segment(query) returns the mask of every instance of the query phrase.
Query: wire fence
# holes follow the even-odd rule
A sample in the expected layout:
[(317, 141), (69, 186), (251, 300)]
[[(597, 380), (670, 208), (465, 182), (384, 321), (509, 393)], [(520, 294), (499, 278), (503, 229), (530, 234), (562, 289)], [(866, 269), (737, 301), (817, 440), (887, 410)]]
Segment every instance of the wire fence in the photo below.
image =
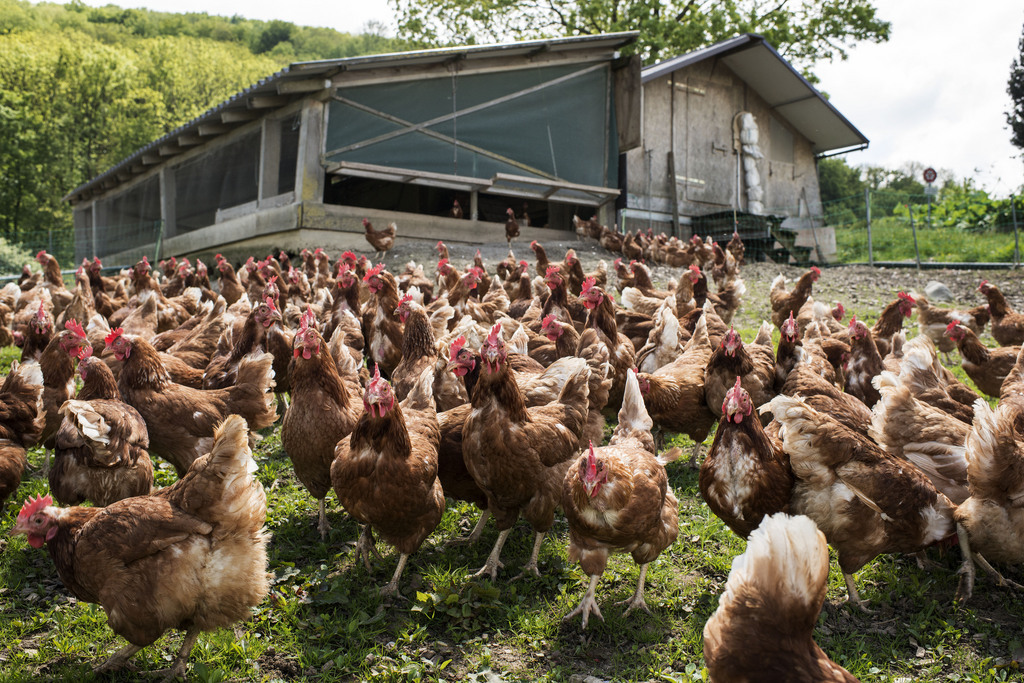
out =
[(139, 223), (99, 227), (81, 226), (76, 229), (69, 228), (32, 231), (12, 231), (0, 232), (0, 280), (19, 276), (25, 264), (34, 265), (36, 253), (43, 250), (55, 256), (64, 271), (74, 271), (84, 259), (101, 258), (105, 266), (124, 266), (134, 264), (145, 253), (155, 262), (161, 257), (163, 230), (162, 220)]

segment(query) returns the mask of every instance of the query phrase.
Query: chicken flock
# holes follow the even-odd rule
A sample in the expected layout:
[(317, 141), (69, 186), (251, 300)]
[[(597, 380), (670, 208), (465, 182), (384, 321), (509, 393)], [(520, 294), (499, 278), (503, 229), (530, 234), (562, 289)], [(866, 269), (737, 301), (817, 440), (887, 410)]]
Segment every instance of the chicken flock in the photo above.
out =
[[(781, 274), (771, 285), (769, 320), (748, 343), (730, 324), (747, 291), (740, 274), (745, 252), (738, 234), (724, 247), (696, 236), (690, 241), (643, 233), (622, 235), (592, 220), (576, 220), (577, 233), (623, 255), (587, 274), (572, 248), (556, 263), (533, 241), (533, 265), (510, 254), (489, 272), (478, 251), (472, 265), (457, 269), (442, 241), (433, 273), (412, 261), (399, 273), (347, 251), (333, 262), (322, 249), (249, 258), (237, 269), (218, 253), (216, 287), (204, 262), (172, 258), (153, 267), (146, 258), (111, 277), (103, 274), (100, 259), (84, 260), (69, 290), (53, 255), (38, 253), (39, 269), (0, 289), (0, 338), (22, 350), (0, 389), (0, 508), (15, 493), (26, 471), (26, 449), (46, 446), (49, 494), (25, 501), (13, 529), (37, 549), (46, 546), (64, 585), (77, 598), (102, 605), (111, 628), (130, 644), (96, 668), (113, 671), (171, 628), (187, 634), (168, 676), (182, 676), (198, 633), (238, 622), (268, 594), (266, 500), (250, 450), (263, 430), (280, 422), (281, 441), (298, 479), (318, 504), (317, 529), (326, 539), (329, 491), (362, 527), (355, 556), (369, 567), (379, 539), (397, 548), (397, 567), (380, 594), (398, 594), (404, 567), (440, 522), (447, 500), (468, 501), (483, 512), (465, 542), (476, 541), (491, 518), (500, 533), (485, 563), (474, 575), (497, 580), (504, 543), (521, 517), (533, 528), (533, 551), (519, 573), (539, 575), (539, 550), (560, 511), (569, 524), (568, 556), (590, 579), (584, 597), (566, 619), (603, 619), (596, 591), (610, 554), (625, 551), (640, 567), (638, 584), (624, 611), (643, 609), (646, 569), (679, 535), (678, 505), (665, 469), (683, 453), (663, 447), (667, 432), (690, 436), (701, 496), (716, 516), (748, 543), (705, 630), (705, 659), (713, 680), (856, 680), (813, 644), (812, 631), (825, 597), (829, 543), (836, 551), (851, 603), (867, 611), (853, 575), (881, 553), (918, 553), (935, 544), (957, 547), (962, 555), (957, 601), (971, 598), (978, 566), (1002, 585), (1020, 589), (993, 566), (1024, 562), (1024, 357), (1024, 315), (1011, 310), (996, 285), (980, 283), (987, 304), (963, 311), (935, 307), (917, 293), (897, 292), (872, 325), (811, 296), (822, 271), (812, 266), (790, 288)], [(994, 408), (939, 362), (955, 347), (973, 384), (999, 402)], [(180, 479), (168, 487), (154, 488), (152, 457), (171, 463)], [(677, 279), (658, 289), (646, 261), (676, 268)], [(987, 348), (978, 338), (988, 324), (1000, 348)], [(916, 311), (919, 333), (908, 340), (904, 324)], [(394, 226), (376, 248), (383, 254), (394, 244)], [(606, 421), (616, 415), (615, 428), (605, 442)]]

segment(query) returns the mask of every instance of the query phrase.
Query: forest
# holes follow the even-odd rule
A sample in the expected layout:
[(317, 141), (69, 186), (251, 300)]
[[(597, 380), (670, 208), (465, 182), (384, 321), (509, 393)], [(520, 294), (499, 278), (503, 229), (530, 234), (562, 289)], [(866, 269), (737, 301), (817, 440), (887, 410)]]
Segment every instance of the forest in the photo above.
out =
[[(403, 42), (373, 33), (351, 35), (324, 28), (301, 27), (284, 21), (264, 22), (237, 17), (164, 13), (109, 5), (95, 9), (80, 2), (31, 4), (22, 0), (0, 0), (0, 179), (0, 238), (0, 262), (24, 263), (24, 253), (70, 241), (71, 211), (62, 198), (75, 187), (99, 174), (139, 148), (241, 90), (295, 61), (337, 58), (405, 49)], [(26, 252), (10, 253), (9, 244), (23, 244)]]

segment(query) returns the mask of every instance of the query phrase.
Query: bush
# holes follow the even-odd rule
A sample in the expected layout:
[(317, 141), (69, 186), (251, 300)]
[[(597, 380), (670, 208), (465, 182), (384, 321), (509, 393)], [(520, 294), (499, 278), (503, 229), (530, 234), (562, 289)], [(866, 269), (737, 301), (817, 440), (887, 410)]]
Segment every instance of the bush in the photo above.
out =
[(0, 276), (21, 274), (20, 273), (24, 264), (33, 264), (33, 256), (30, 252), (19, 245), (13, 244), (9, 242), (4, 238), (0, 236)]

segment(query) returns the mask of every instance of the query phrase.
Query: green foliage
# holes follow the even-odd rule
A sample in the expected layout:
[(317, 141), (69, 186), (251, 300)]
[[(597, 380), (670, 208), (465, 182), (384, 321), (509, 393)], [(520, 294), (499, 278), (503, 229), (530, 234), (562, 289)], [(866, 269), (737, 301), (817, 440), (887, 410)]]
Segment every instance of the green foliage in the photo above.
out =
[(641, 33), (634, 49), (649, 63), (683, 54), (744, 32), (759, 33), (799, 69), (809, 70), (817, 61), (847, 58), (847, 48), (858, 41), (884, 42), (888, 40), (890, 24), (876, 17), (876, 7), (868, 0), (785, 3), (766, 3), (761, 0), (727, 0), (715, 3), (698, 3), (681, 0), (554, 0), (544, 3), (523, 3), (512, 0), (390, 0), (398, 15), (399, 32), (417, 44), (436, 46), (455, 44), (501, 42), (511, 40), (637, 30)]
[(1019, 42), (1019, 54), (1012, 64), (1007, 90), (1012, 102), (1012, 108), (1006, 114), (1007, 122), (1012, 132), (1011, 143), (1016, 147), (1024, 149), (1024, 32)]
[(73, 254), (72, 213), (61, 197), (142, 147), (293, 61), (342, 57), (394, 50), (399, 43), (375, 33), (355, 36), (321, 28), (307, 28), (280, 21), (266, 22), (211, 16), (203, 13), (175, 14), (107, 5), (96, 9), (77, 2), (33, 5), (23, 0), (0, 0), (0, 179), (0, 235), (11, 242), (52, 250), (66, 266)]
[(29, 251), (9, 242), (0, 236), (0, 273), (19, 273), (25, 264), (31, 264), (33, 261), (33, 256)]

